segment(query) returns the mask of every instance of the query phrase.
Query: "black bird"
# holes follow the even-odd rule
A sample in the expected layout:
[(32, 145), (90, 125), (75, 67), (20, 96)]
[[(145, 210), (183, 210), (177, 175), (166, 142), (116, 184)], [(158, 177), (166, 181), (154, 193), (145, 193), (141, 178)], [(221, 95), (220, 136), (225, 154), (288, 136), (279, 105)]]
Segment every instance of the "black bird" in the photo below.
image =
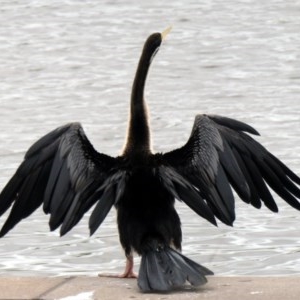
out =
[(138, 285), (142, 291), (167, 291), (188, 281), (193, 285), (200, 285), (206, 282), (206, 276), (214, 273), (180, 254), (182, 237), (180, 219), (174, 207), (175, 199), (182, 201), (203, 218), (216, 225), (216, 218), (228, 225), (232, 225), (235, 219), (235, 207), (232, 189), (234, 189), (242, 200), (259, 209), (263, 202), (272, 212), (277, 212), (278, 208), (269, 190), (271, 188), (292, 207), (300, 210), (300, 178), (278, 159), (248, 134), (258, 135), (257, 131), (248, 125), (239, 121), (215, 115), (197, 115), (192, 129), (191, 136), (183, 147), (167, 153), (152, 153), (150, 142), (150, 130), (144, 94), (145, 81), (151, 63), (169, 29), (162, 33), (154, 33), (146, 40), (138, 66), (132, 89), (128, 135), (123, 154), (115, 158), (97, 152), (90, 143), (79, 123), (70, 123), (47, 134), (30, 147), (23, 161), (0, 195), (0, 216), (12, 205), (11, 211), (0, 233), (1, 238), (20, 221), (28, 216), (42, 204), (44, 212), (50, 214), (49, 229), (54, 230), (60, 227), (60, 234), (64, 235), (75, 226), (86, 212), (95, 204), (89, 220), (90, 235), (96, 231), (112, 207), (116, 208), (120, 241), (125, 251), (127, 263), (123, 277), (134, 277), (132, 256), (135, 251), (142, 257), (138, 278)]

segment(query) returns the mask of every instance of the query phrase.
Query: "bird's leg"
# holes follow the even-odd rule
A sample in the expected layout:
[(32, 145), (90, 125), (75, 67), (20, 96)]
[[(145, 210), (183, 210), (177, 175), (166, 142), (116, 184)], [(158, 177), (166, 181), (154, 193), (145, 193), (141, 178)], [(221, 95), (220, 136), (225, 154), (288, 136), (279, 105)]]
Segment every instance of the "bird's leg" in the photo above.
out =
[(121, 274), (101, 274), (97, 275), (100, 277), (104, 277), (121, 278), (137, 278), (138, 276), (133, 270), (134, 263), (133, 256), (134, 255), (129, 255), (128, 257), (127, 255), (126, 262), (125, 271)]
[(119, 276), (122, 278), (137, 278), (138, 276), (133, 270), (134, 264), (133, 255), (130, 255), (126, 260), (126, 264), (124, 273)]

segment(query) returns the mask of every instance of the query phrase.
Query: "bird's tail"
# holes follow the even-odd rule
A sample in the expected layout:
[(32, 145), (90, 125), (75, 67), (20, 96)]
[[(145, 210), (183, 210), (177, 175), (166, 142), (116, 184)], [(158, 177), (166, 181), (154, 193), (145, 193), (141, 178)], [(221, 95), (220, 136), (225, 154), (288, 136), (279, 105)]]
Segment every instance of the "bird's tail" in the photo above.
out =
[(213, 275), (213, 272), (188, 258), (168, 246), (162, 246), (154, 242), (142, 255), (142, 256), (138, 279), (138, 286), (143, 292), (158, 291), (168, 291), (181, 286), (187, 281), (194, 286), (204, 285), (207, 281), (205, 275)]

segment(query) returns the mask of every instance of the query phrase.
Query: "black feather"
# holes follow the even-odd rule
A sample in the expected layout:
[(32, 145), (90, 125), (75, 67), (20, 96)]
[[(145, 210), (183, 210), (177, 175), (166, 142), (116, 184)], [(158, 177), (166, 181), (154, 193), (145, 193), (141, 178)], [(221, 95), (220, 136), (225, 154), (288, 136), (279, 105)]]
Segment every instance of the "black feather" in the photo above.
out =
[(272, 157), (273, 156), (267, 155), (269, 156), (265, 157), (265, 161), (268, 165), (278, 177), (278, 178), (285, 188), (298, 198), (300, 198), (300, 190), (289, 178), (285, 171), (282, 167), (282, 165), (277, 163)]
[(219, 116), (215, 115), (206, 115), (212, 120), (220, 125), (224, 126), (237, 131), (243, 131), (248, 132), (255, 135), (261, 135), (255, 129), (247, 124), (237, 120), (226, 117)]
[(223, 166), (226, 173), (231, 184), (240, 197), (240, 198), (249, 203), (250, 201), (251, 194), (246, 180), (236, 160), (235, 156), (234, 156), (230, 147), (226, 141), (224, 141), (224, 151), (220, 152), (219, 157), (220, 155), (220, 161), (222, 166)]
[(290, 177), (293, 181), (299, 185), (300, 185), (300, 177), (298, 176), (291, 170), (282, 162), (276, 157), (273, 154), (269, 153), (268, 153), (270, 157), (272, 157), (273, 160), (281, 167), (288, 177)]
[(276, 193), (290, 205), (296, 209), (300, 210), (300, 204), (295, 197), (286, 190), (282, 182), (268, 165), (263, 162), (259, 162), (259, 167), (264, 177), (267, 182)]
[(52, 165), (51, 171), (49, 175), (48, 181), (45, 192), (44, 196), (44, 200), (43, 209), (46, 214), (50, 212), (51, 212), (51, 201), (58, 178), (59, 175), (63, 167), (63, 166), (66, 162), (62, 160), (62, 159), (59, 152), (57, 152), (54, 158)]
[(138, 279), (138, 284), (141, 290), (145, 292), (156, 291), (169, 291), (177, 287), (181, 286), (188, 280), (192, 285), (197, 286), (203, 285), (207, 282), (206, 275), (213, 275), (213, 273), (208, 269), (187, 258), (178, 252), (167, 246), (163, 246), (154, 240), (153, 240), (150, 247), (147, 244), (147, 251), (143, 252)]
[(69, 205), (68, 209), (61, 220), (61, 222), (58, 226), (65, 220), (65, 224), (63, 229), (62, 227), (60, 234), (63, 235), (65, 234), (75, 226), (80, 220), (87, 211), (101, 198), (103, 191), (104, 190), (98, 191), (95, 190), (97, 189), (89, 185), (85, 189), (82, 193), (76, 195), (76, 198), (74, 192), (71, 205)]
[(52, 194), (50, 204), (50, 211), (51, 215), (55, 215), (61, 208), (61, 203), (65, 202), (65, 198), (69, 190), (72, 189), (69, 178), (69, 171), (67, 167), (67, 163), (65, 162), (64, 162), (61, 167), (60, 172), (57, 176), (57, 180), (54, 188)]
[(18, 192), (19, 189), (22, 184), (23, 179), (22, 178), (17, 176), (18, 175), (14, 175), (7, 184), (2, 191), (0, 195), (0, 204), (1, 202), (0, 209), (0, 216), (6, 212), (15, 200), (17, 196)]
[(267, 207), (272, 211), (274, 212), (278, 212), (278, 208), (273, 198), (264, 181), (262, 175), (259, 170), (255, 163), (249, 158), (245, 158), (245, 160), (244, 161), (256, 187), (259, 195), (262, 200), (266, 206)]
[[(239, 153), (234, 147), (232, 150), (240, 168), (245, 178), (250, 190), (251, 195), (250, 199), (250, 203), (256, 208), (261, 208), (261, 203), (260, 198), (255, 185), (253, 182), (251, 175), (246, 166), (241, 155)], [(247, 199), (243, 198), (240, 198), (248, 204)]]
[(213, 224), (217, 225), (216, 221), (212, 212), (200, 195), (193, 186), (174, 170), (170, 168), (161, 166), (158, 172), (163, 184), (168, 191), (176, 198), (184, 202), (199, 215), (206, 219)]
[(102, 196), (98, 202), (91, 215), (89, 221), (90, 235), (93, 235), (95, 231), (96, 231), (103, 221), (112, 207), (115, 201), (115, 194), (116, 196), (115, 186), (109, 186), (109, 187), (105, 189)]
[(227, 178), (226, 177), (225, 173), (221, 165), (220, 164), (217, 174), (215, 184), (215, 186), (218, 192), (218, 195), (214, 194), (212, 198), (211, 197), (209, 203), (213, 203), (216, 208), (217, 214), (221, 213), (221, 214), (218, 218), (226, 224), (232, 226), (233, 223), (235, 219), (235, 204), (234, 197)]
[(63, 199), (60, 204), (55, 211), (52, 212), (50, 217), (49, 224), (50, 230), (53, 231), (57, 229), (63, 222), (68, 212), (71, 205), (72, 205), (72, 200), (73, 202), (75, 197), (75, 193), (70, 187), (68, 191), (68, 192)]
[(29, 215), (29, 212), (31, 212), (41, 204), (43, 199), (42, 198), (34, 199), (36, 201), (30, 201), (31, 194), (34, 191), (40, 175), (40, 168), (33, 173), (31, 177), (27, 177), (24, 182), (19, 192), (16, 200), (12, 208), (9, 216), (2, 228), (0, 233), (0, 237), (4, 236), (7, 232), (13, 228), (18, 222)]
[(40, 151), (44, 149), (44, 148), (48, 148), (52, 143), (56, 144), (56, 149), (57, 147), (57, 142), (58, 144), (61, 137), (66, 131), (70, 130), (71, 126), (73, 126), (73, 124), (67, 124), (56, 129), (47, 134), (34, 143), (28, 150), (25, 156), (25, 160), (33, 156), (38, 156), (40, 155)]
[[(112, 168), (116, 160), (108, 156), (96, 152), (86, 137), (79, 123), (72, 123), (56, 129), (43, 137), (30, 147), (25, 156), (24, 160), (12, 178), (3, 190), (0, 196), (0, 213), (3, 213), (13, 204), (11, 212), (1, 231), (2, 237), (22, 219), (29, 215), (43, 203), (44, 213), (51, 213), (49, 225), (52, 231), (68, 220), (65, 220), (71, 207), (73, 202), (79, 197), (84, 204), (84, 209), (89, 209), (96, 200), (91, 204), (89, 200), (99, 187), (104, 181), (108, 171)], [(79, 221), (78, 216), (82, 217), (83, 213), (80, 212), (71, 218), (73, 226)], [(93, 185), (93, 190), (88, 193), (84, 192), (90, 184), (91, 180), (98, 183)], [(86, 199), (80, 198), (81, 193), (85, 195)]]

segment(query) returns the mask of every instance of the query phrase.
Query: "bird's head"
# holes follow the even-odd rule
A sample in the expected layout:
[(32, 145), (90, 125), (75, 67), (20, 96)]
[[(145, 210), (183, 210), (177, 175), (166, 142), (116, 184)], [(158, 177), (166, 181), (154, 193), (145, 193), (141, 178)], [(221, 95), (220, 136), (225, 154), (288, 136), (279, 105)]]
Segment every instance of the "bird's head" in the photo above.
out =
[(157, 53), (162, 42), (166, 37), (171, 30), (172, 28), (171, 26), (167, 28), (167, 29), (160, 33), (154, 33), (149, 36), (145, 43), (144, 48), (144, 53), (148, 53), (150, 56), (150, 64)]

